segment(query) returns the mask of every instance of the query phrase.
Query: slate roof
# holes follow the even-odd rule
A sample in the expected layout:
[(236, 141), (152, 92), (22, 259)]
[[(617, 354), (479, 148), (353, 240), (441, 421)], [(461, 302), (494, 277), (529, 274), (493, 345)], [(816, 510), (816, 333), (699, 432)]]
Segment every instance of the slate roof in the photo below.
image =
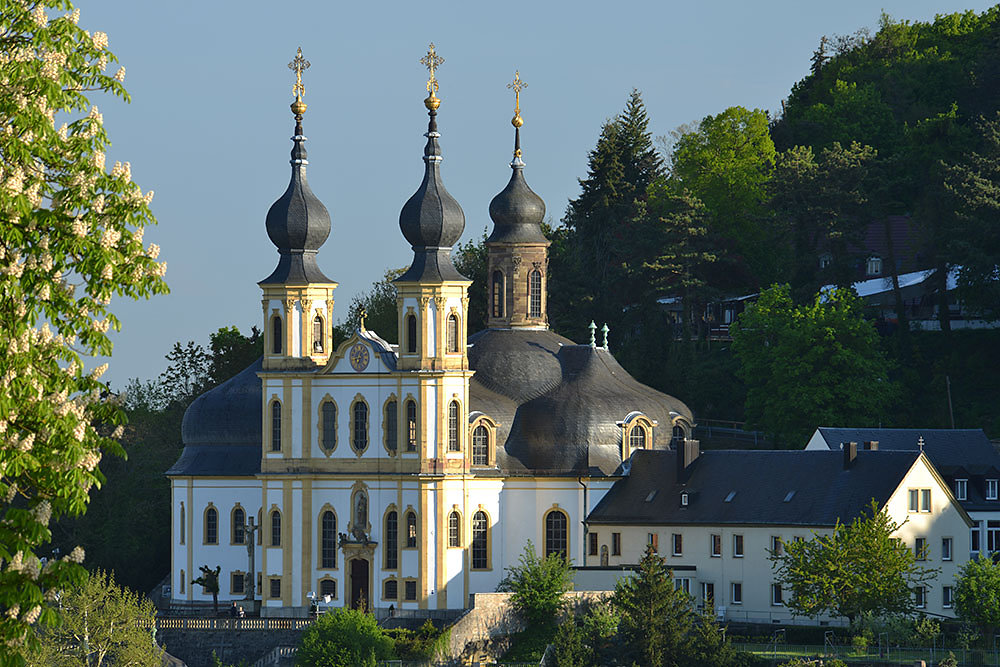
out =
[[(880, 506), (885, 503), (920, 456), (920, 452), (898, 451), (860, 451), (853, 465), (845, 470), (842, 452), (818, 451), (720, 450), (703, 452), (690, 466), (686, 483), (678, 480), (676, 451), (635, 451), (629, 462), (627, 475), (618, 481), (590, 514), (588, 522), (596, 524), (653, 524), (831, 526), (838, 520), (851, 520), (867, 508), (873, 498)], [(682, 490), (689, 493), (689, 505), (683, 508), (679, 502)]]

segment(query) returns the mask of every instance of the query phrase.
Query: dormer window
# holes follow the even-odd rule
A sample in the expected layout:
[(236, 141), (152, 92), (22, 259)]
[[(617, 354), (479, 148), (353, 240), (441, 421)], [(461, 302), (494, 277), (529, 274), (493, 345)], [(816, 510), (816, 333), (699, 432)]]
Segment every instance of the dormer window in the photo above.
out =
[(955, 479), (955, 495), (957, 500), (962, 501), (967, 500), (967, 493), (968, 479)]
[(998, 500), (998, 479), (986, 479), (986, 491), (985, 496), (986, 500)]
[(868, 257), (866, 264), (866, 272), (868, 276), (878, 276), (882, 275), (882, 258), (876, 255)]
[(642, 423), (636, 423), (631, 429), (629, 433), (629, 444), (630, 450), (645, 449), (647, 440), (646, 435), (646, 429)]
[(683, 508), (689, 506), (689, 493), (686, 491), (680, 493), (680, 503)]
[(829, 268), (832, 265), (833, 259), (832, 255), (829, 253), (822, 253), (819, 257), (819, 268), (822, 270)]

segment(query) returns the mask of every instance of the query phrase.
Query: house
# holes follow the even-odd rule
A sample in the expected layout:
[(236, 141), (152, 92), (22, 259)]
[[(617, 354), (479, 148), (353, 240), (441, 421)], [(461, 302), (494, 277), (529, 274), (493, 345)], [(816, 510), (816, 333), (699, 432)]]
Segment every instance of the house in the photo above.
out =
[[(588, 546), (585, 565), (604, 565), (610, 568), (637, 563), (649, 543), (662, 555), (673, 572), (675, 586), (687, 591), (702, 605), (713, 607), (719, 620), (777, 623), (806, 622), (795, 618), (784, 605), (786, 593), (775, 578), (768, 554), (788, 542), (830, 532), (838, 521), (849, 522), (867, 510), (872, 500), (900, 526), (895, 535), (928, 562), (926, 566), (942, 569), (934, 582), (915, 592), (918, 607), (930, 614), (953, 616), (953, 577), (968, 554), (971, 520), (924, 451), (861, 450), (850, 445), (843, 451), (724, 450), (700, 452), (696, 443), (689, 441), (675, 451), (636, 451), (623, 467), (622, 476), (587, 518)], [(844, 619), (827, 617), (819, 619), (823, 624), (842, 624)]]

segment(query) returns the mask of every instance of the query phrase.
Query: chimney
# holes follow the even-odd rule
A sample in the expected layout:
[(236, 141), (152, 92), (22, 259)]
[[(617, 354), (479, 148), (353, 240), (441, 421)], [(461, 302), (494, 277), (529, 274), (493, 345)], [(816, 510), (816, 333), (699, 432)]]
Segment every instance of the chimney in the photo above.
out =
[(858, 446), (858, 442), (849, 442), (847, 443), (843, 443), (843, 461), (844, 469), (850, 469), (853, 465), (857, 457)]
[(678, 479), (683, 479), (686, 475), (692, 463), (697, 459), (700, 454), (700, 440), (684, 439), (678, 446), (677, 457)]
[(864, 450), (869, 451), (878, 451), (879, 441), (865, 441), (864, 444)]

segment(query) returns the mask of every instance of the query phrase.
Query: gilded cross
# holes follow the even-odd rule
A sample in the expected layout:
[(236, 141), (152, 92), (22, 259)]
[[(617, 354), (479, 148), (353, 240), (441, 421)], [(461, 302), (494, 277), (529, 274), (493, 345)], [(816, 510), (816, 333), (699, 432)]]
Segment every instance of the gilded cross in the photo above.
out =
[(365, 320), (367, 316), (367, 311), (363, 306), (359, 312), (359, 319), (360, 323), (359, 326), (359, 330), (364, 331), (365, 329)]
[(428, 53), (420, 59), (420, 63), (424, 65), (429, 71), (429, 79), (427, 83), (427, 91), (433, 94), (440, 88), (435, 76), (435, 71), (440, 65), (444, 63), (444, 59), (436, 54), (434, 43), (430, 43)]
[(297, 54), (295, 58), (288, 64), (288, 68), (296, 72), (296, 82), (293, 87), (293, 95), (295, 95), (297, 100), (301, 100), (301, 98), (304, 94), (304, 87), (302, 83), (302, 72), (310, 67), (311, 63), (303, 58), (301, 47), (298, 47)]
[(515, 91), (515, 115), (519, 115), (520, 110), (519, 107), (519, 95), (522, 90), (527, 87), (527, 83), (522, 80), (519, 75), (519, 71), (516, 70), (514, 79), (511, 83), (507, 85), (507, 88)]

